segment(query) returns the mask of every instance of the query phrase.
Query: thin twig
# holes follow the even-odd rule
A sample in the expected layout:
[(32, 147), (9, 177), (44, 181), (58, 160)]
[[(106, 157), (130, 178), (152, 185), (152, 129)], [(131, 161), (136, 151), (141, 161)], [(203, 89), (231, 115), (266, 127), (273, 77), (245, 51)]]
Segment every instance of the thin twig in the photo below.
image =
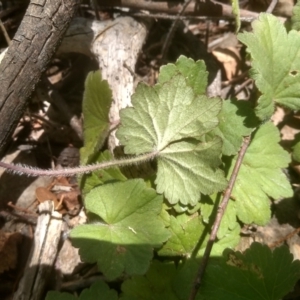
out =
[(277, 247), (281, 244), (292, 238), (292, 237), (300, 232), (300, 227), (294, 230), (290, 233), (277, 241), (271, 244), (268, 244), (269, 249), (270, 248), (274, 248)]
[[(136, 10), (144, 10), (148, 11), (152, 13), (166, 13), (176, 15), (181, 11), (182, 7), (182, 3), (179, 1), (173, 2), (172, 0), (172, 5), (170, 5), (170, 1), (162, 1), (130, 0), (102, 0), (98, 3), (103, 7), (127, 7)], [(185, 10), (184, 14), (197, 16), (198, 15), (225, 16), (233, 16), (232, 11), (232, 6), (228, 4), (221, 3), (214, 0), (209, 1), (200, 1), (200, 8), (198, 3), (192, 1)], [(241, 8), (240, 13), (241, 17), (253, 18), (257, 18), (259, 14), (258, 13), (242, 9)]]
[(182, 7), (172, 24), (170, 28), (164, 43), (162, 49), (162, 60), (164, 61), (165, 58), (169, 49), (170, 45), (180, 21), (180, 16), (183, 15), (184, 12), (187, 7), (191, 2), (193, 0), (185, 0), (185, 2)]
[(234, 93), (234, 96), (238, 95), (247, 85), (253, 82), (253, 79), (251, 78), (249, 78), (237, 88)]
[(278, 2), (278, 0), (272, 0), (269, 6), (266, 11), (266, 13), (272, 13), (274, 9)]
[[(125, 13), (131, 16), (133, 16), (147, 18), (161, 19), (170, 20), (175, 20), (179, 17), (176, 15), (172, 15), (157, 13), (153, 13), (133, 12), (132, 12)], [(209, 20), (215, 21), (224, 20), (234, 20), (234, 16), (200, 16), (187, 15), (183, 16), (180, 16), (179, 19), (182, 20), (200, 20), (204, 21)], [(258, 18), (256, 17), (240, 17), (240, 20), (244, 22), (251, 22), (256, 19)]]
[(39, 216), (35, 213), (26, 209), (27, 208), (24, 208), (14, 205), (11, 201), (7, 203), (7, 207), (8, 206), (14, 209), (14, 210), (22, 212), (27, 214), (28, 215), (35, 216), (33, 217), (37, 217)]
[(229, 182), (224, 194), (223, 198), (218, 208), (217, 216), (216, 216), (210, 236), (209, 240), (206, 246), (206, 248), (193, 285), (192, 290), (190, 294), (189, 300), (194, 300), (196, 296), (198, 290), (201, 284), (202, 280), (209, 258), (213, 245), (216, 239), (217, 234), (222, 218), (224, 214), (232, 192), (241, 164), (247, 149), (250, 143), (250, 136), (244, 138), (244, 142), (240, 151)]

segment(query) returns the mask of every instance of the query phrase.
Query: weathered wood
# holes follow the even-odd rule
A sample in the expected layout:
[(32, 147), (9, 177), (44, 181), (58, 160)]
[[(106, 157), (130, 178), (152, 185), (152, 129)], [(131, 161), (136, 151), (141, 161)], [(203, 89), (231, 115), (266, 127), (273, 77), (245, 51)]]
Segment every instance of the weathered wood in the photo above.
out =
[[(131, 106), (131, 96), (135, 90), (133, 73), (131, 73), (135, 68), (138, 56), (147, 35), (147, 23), (136, 20), (130, 17), (119, 17), (114, 20), (104, 21), (93, 21), (80, 18), (75, 18), (72, 22), (57, 53), (77, 52), (87, 55), (92, 55), (97, 59), (102, 76), (102, 78), (107, 80), (112, 91), (113, 97), (113, 102), (110, 109), (109, 118), (113, 128), (119, 121), (119, 110), (127, 106)], [(115, 136), (115, 131), (111, 131), (109, 138), (109, 149), (112, 151), (119, 143)]]
[(30, 3), (22, 22), (5, 56), (0, 65), (0, 157), (4, 154), (8, 141), (25, 109), (27, 101), (40, 78), (41, 74), (45, 69), (55, 51), (67, 28), (75, 12), (80, 0), (32, 0)]
[(45, 201), (39, 205), (39, 217), (37, 221), (37, 225), (34, 236), (34, 242), (31, 251), (23, 276), (20, 281), (17, 291), (14, 295), (13, 300), (35, 300), (44, 299), (45, 286), (50, 279), (50, 275), (53, 267), (54, 262), (57, 256), (59, 242), (61, 237), (62, 227), (63, 226), (62, 217), (58, 212), (54, 211), (54, 205), (52, 201)]

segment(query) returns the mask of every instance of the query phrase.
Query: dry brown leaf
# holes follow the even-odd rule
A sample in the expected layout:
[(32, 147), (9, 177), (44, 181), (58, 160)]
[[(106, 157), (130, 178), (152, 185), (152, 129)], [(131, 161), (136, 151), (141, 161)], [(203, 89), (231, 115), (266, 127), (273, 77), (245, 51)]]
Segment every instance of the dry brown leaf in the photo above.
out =
[(234, 77), (240, 74), (241, 72), (240, 68), (241, 58), (239, 52), (236, 48), (232, 47), (227, 47), (229, 48), (217, 48), (213, 51), (212, 52), (219, 62), (223, 64), (225, 70), (226, 76), (229, 81)]

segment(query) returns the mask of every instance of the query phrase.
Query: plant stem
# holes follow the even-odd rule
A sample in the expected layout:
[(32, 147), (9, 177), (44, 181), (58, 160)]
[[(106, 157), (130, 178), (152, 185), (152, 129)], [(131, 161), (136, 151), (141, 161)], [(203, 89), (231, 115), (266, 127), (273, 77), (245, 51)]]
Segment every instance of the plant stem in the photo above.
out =
[(203, 257), (197, 272), (189, 298), (189, 300), (194, 300), (196, 296), (198, 290), (202, 282), (203, 277), (209, 258), (213, 245), (216, 239), (217, 234), (222, 218), (224, 214), (232, 192), (241, 164), (245, 154), (250, 142), (250, 136), (244, 138), (243, 144), (240, 151), (229, 182), (224, 194), (223, 198), (218, 208), (218, 210), (212, 229)]
[(141, 163), (155, 158), (159, 153), (158, 151), (145, 154), (128, 158), (125, 158), (117, 160), (113, 160), (90, 165), (83, 166), (79, 166), (74, 168), (69, 168), (53, 170), (46, 170), (35, 168), (29, 166), (16, 164), (18, 165), (5, 163), (0, 161), (0, 167), (1, 167), (20, 175), (37, 176), (47, 176), (52, 177), (67, 176), (71, 176), (81, 174), (85, 174), (90, 173), (94, 171), (111, 168), (111, 167), (126, 166)]

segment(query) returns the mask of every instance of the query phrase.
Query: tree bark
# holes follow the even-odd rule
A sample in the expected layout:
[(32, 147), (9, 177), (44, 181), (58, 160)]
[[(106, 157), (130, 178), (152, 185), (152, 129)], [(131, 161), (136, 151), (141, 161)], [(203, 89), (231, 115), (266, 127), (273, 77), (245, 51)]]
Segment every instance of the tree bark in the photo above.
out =
[(0, 65), (0, 85), (1, 89), (0, 98), (0, 157), (3, 155), (9, 140), (27, 104), (27, 100), (30, 96), (40, 78), (41, 74), (45, 69), (48, 63), (52, 57), (70, 22), (75, 12), (80, 0), (31, 0), (28, 8), (20, 26), (8, 49), (8, 50)]

